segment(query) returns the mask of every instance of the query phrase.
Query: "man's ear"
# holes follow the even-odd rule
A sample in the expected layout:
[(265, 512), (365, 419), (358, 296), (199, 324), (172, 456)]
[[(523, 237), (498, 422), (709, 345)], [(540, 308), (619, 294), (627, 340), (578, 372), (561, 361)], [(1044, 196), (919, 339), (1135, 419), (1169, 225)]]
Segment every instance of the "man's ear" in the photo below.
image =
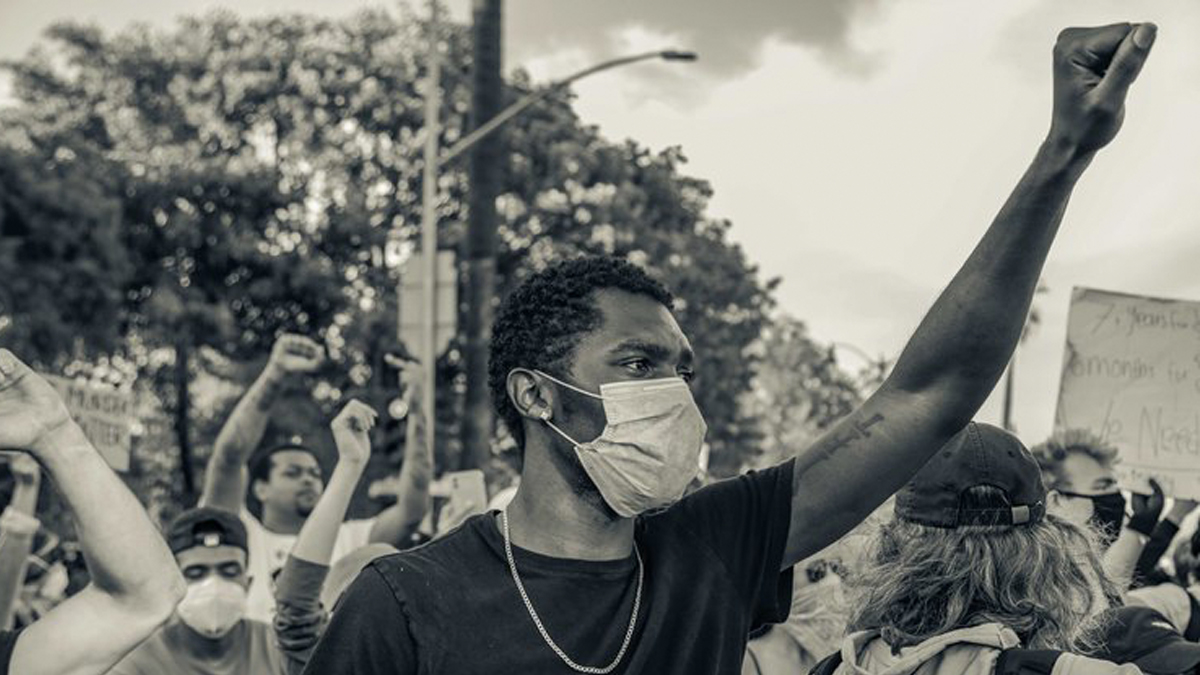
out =
[(522, 416), (530, 419), (541, 420), (551, 419), (554, 408), (554, 398), (555, 393), (552, 387), (544, 386), (541, 378), (528, 369), (519, 368), (510, 371), (506, 383), (507, 393), (514, 406)]
[(253, 479), (251, 489), (254, 496), (261, 504), (264, 500), (264, 497), (266, 493), (267, 487), (266, 483), (260, 479)]
[(1051, 489), (1047, 491), (1047, 510), (1056, 510), (1062, 508), (1063, 496), (1055, 489)]

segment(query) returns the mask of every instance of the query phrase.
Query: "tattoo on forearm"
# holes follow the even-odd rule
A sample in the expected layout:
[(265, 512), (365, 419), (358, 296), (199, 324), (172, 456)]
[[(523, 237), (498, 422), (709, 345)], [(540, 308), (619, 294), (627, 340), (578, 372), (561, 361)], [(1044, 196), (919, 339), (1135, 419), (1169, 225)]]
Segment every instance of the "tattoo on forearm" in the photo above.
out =
[(830, 442), (823, 450), (824, 456), (829, 456), (835, 451), (862, 438), (869, 438), (871, 434), (870, 428), (875, 425), (884, 421), (884, 417), (881, 413), (877, 413), (865, 420), (853, 420), (843, 432), (833, 437)]

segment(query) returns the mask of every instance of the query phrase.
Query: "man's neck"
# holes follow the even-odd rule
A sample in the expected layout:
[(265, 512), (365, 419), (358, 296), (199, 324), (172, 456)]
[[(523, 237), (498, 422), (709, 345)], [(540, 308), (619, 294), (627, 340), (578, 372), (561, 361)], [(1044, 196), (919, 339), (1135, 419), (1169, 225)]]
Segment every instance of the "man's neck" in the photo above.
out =
[(223, 636), (213, 639), (208, 638), (198, 633), (176, 618), (167, 627), (169, 642), (182, 648), (185, 653), (197, 660), (204, 661), (214, 661), (223, 658), (229, 651), (235, 647), (237, 636), (244, 627), (245, 618)]
[[(625, 558), (631, 554), (634, 536), (634, 520), (616, 517), (605, 507), (576, 493), (560, 473), (545, 460), (543, 453), (528, 453), (519, 489), (506, 511), (509, 522), (511, 541), (515, 546), (547, 556), (586, 560), (609, 560)], [(502, 529), (504, 524), (498, 517), (495, 524)]]
[(293, 510), (283, 509), (274, 509), (264, 505), (262, 512), (262, 524), (268, 531), (279, 534), (295, 535), (299, 533), (306, 519)]

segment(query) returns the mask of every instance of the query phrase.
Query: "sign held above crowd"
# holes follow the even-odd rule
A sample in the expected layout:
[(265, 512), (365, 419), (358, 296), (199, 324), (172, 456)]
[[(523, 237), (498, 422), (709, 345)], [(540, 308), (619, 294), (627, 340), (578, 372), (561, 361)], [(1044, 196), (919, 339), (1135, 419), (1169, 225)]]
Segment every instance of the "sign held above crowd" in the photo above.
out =
[(1055, 418), (1055, 430), (1088, 429), (1118, 448), (1120, 455), (1117, 470), (1123, 488), (1148, 494), (1148, 478), (1156, 479), (1168, 495), (1200, 500), (1200, 302), (1155, 298), (1076, 287), (1072, 294), (1059, 398)]

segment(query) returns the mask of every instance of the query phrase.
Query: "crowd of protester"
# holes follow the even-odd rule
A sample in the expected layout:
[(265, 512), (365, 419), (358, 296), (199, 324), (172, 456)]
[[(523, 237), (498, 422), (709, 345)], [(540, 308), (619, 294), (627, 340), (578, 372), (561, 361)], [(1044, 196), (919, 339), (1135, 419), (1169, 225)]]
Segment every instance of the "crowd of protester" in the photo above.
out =
[(10, 580), (23, 576), (36, 520), (27, 495), (42, 468), (55, 483), (74, 516), (90, 579), (88, 586), (20, 630), (0, 633), (0, 674), (154, 675), (473, 673), (679, 673), (941, 675), (949, 674), (1200, 673), (1200, 537), (1184, 526), (1197, 503), (1152, 489), (1126, 498), (1114, 475), (1118, 452), (1099, 437), (1070, 429), (1031, 447), (1008, 431), (972, 420), (1012, 353), (1072, 189), (1096, 153), (1120, 130), (1126, 95), (1155, 41), (1153, 24), (1064, 30), (1054, 51), (1054, 105), (1050, 134), (999, 215), (919, 327), (880, 390), (818, 440), (782, 465), (712, 482), (699, 469), (706, 424), (692, 396), (697, 359), (673, 315), (671, 293), (644, 270), (617, 258), (576, 258), (533, 273), (501, 304), (493, 329), (488, 377), (497, 411), (523, 455), (520, 483), (484, 503), (453, 504), (432, 529), (433, 449), (425, 446), (420, 364), (388, 358), (402, 373), (409, 420), (395, 504), (369, 520), (345, 520), (367, 463), (377, 411), (350, 399), (329, 425), (338, 461), (326, 477), (313, 450), (299, 443), (260, 449), (272, 406), (288, 379), (320, 367), (324, 349), (308, 337), (285, 334), (218, 434), (199, 502), (158, 532), (136, 499), (96, 452), (49, 383), (9, 352), (0, 349), (0, 447), (9, 451), (18, 489), (0, 521), (0, 609), (12, 605)]

